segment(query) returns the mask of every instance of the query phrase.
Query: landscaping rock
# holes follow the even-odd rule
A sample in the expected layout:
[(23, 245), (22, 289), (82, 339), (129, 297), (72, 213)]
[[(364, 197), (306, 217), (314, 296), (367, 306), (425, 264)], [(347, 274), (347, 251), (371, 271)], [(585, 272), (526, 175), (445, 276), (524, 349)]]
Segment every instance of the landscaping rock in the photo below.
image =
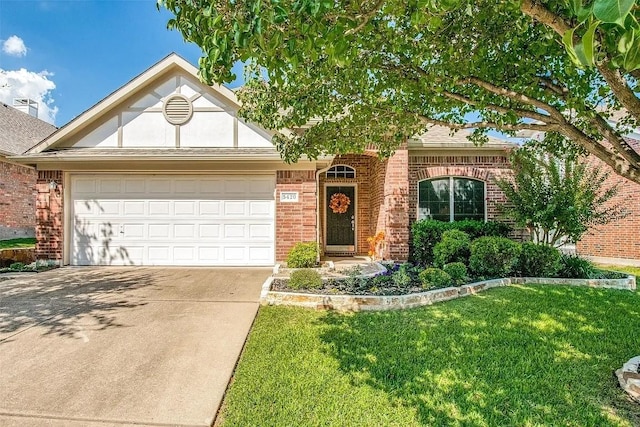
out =
[(31, 248), (24, 248), (20, 249), (4, 249), (0, 250), (0, 268), (7, 267), (13, 263), (20, 262), (26, 265), (31, 263), (35, 261), (35, 249)]

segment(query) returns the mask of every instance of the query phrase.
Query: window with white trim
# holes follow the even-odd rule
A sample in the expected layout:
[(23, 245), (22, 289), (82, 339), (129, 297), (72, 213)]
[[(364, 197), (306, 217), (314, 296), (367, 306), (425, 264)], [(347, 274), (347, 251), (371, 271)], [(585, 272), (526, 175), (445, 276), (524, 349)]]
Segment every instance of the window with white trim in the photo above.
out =
[(444, 177), (420, 181), (418, 185), (418, 219), (433, 219), (443, 221), (455, 221), (468, 219), (484, 221), (486, 216), (486, 195), (485, 183), (479, 180), (457, 177)]
[(326, 178), (355, 178), (356, 174), (355, 169), (349, 166), (343, 165), (337, 165), (332, 167), (326, 171)]

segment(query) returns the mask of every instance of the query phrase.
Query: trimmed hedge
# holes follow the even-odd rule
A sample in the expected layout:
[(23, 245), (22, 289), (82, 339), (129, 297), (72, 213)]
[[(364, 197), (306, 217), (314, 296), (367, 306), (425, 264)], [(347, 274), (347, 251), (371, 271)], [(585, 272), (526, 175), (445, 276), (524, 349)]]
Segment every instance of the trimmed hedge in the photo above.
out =
[(514, 270), (518, 261), (521, 250), (521, 245), (507, 238), (501, 237), (488, 236), (476, 239), (471, 244), (471, 255), (469, 261), (469, 268), (476, 277), (492, 278), (501, 277), (508, 277)]
[(317, 246), (316, 242), (301, 242), (296, 244), (290, 251), (286, 259), (287, 268), (308, 268), (315, 267), (317, 260)]
[(433, 248), (440, 241), (444, 232), (448, 230), (459, 230), (468, 234), (471, 240), (485, 236), (496, 236), (505, 237), (510, 233), (512, 229), (510, 225), (505, 223), (494, 221), (485, 222), (472, 220), (467, 220), (451, 222), (446, 222), (434, 220), (421, 220), (413, 223), (411, 228), (412, 242), (411, 260), (418, 265), (427, 266), (432, 264), (434, 260)]
[(434, 266), (441, 268), (446, 264), (454, 262), (468, 263), (468, 259), (470, 254), (470, 238), (468, 234), (459, 230), (447, 230), (442, 235), (441, 241), (436, 244), (433, 249), (434, 260), (433, 262)]
[(551, 246), (529, 242), (524, 242), (521, 247), (521, 251), (516, 268), (517, 274), (523, 277), (555, 277), (561, 267), (561, 254), (559, 250)]

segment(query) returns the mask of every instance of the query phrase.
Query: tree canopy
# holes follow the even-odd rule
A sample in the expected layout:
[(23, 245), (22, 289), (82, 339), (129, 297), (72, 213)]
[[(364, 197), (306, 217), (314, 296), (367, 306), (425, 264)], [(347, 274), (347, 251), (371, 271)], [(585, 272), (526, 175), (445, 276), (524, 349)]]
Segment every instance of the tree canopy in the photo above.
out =
[(640, 63), (640, 36), (637, 0), (469, 0), (235, 0), (157, 0), (175, 15), (167, 24), (203, 49), (199, 72), (205, 83), (233, 81), (232, 66), (239, 60), (248, 64), (245, 86), (237, 93), (243, 105), (240, 115), (267, 128), (281, 131), (273, 139), (284, 160), (294, 161), (304, 154), (313, 157), (326, 153), (360, 152), (373, 145), (382, 156), (389, 155), (407, 138), (423, 132), (433, 125), (447, 126), (453, 130), (472, 129), (471, 140), (482, 144), (491, 129), (514, 135), (521, 131), (544, 132), (543, 146), (554, 152), (576, 150), (596, 156), (622, 176), (640, 183), (640, 156), (623, 137), (630, 127), (636, 127), (640, 120), (640, 101), (636, 94)]

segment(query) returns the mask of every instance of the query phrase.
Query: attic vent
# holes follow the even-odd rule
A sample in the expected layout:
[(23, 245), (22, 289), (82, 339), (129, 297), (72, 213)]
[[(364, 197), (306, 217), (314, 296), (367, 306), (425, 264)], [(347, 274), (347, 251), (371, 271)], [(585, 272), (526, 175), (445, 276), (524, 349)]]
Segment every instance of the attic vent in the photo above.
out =
[(193, 113), (193, 108), (190, 100), (183, 95), (179, 94), (174, 94), (165, 100), (163, 108), (163, 113), (167, 121), (175, 125), (180, 125), (189, 121)]

